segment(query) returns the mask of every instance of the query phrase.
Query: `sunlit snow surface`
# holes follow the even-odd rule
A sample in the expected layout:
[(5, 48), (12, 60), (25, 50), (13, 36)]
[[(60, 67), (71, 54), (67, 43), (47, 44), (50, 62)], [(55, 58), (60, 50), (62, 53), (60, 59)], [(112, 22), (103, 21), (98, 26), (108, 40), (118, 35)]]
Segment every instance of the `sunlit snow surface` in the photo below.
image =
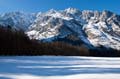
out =
[(21, 57), (18, 56), (14, 57), (0, 57), (0, 79), (120, 79), (120, 58), (109, 58), (91, 57), (80, 57), (72, 56), (74, 57), (58, 56), (26, 56), (28, 57), (24, 56)]

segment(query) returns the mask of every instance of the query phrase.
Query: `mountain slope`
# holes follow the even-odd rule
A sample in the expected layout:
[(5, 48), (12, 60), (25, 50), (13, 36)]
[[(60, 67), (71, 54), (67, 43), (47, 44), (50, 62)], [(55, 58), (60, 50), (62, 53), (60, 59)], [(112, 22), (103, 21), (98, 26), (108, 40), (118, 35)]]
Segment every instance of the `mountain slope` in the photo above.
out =
[(90, 11), (88, 10), (80, 11), (74, 8), (68, 8), (68, 9), (61, 11), (57, 11), (53, 10), (47, 11), (49, 12), (39, 14), (37, 18), (34, 23), (30, 26), (28, 33), (27, 31), (28, 36), (32, 39), (43, 40), (43, 39), (46, 41), (51, 41), (56, 39), (65, 38), (69, 35), (71, 35), (71, 34), (88, 45), (92, 45), (91, 44), (96, 47), (105, 46), (103, 47), (111, 48), (115, 49), (120, 50), (120, 16), (113, 13), (109, 11), (97, 12), (99, 11)]
[(36, 17), (36, 15), (34, 14), (30, 14), (22, 12), (8, 12), (10, 13), (5, 13), (0, 15), (0, 25), (5, 26), (9, 26), (7, 25), (11, 26), (16, 29), (20, 29), (27, 30), (30, 25), (32, 24)]
[(38, 12), (40, 13), (32, 14), (27, 14), (16, 12), (11, 13), (7, 13), (3, 15), (1, 15), (0, 20), (0, 24), (3, 25), (9, 25), (14, 26), (14, 27), (19, 29), (20, 28), (24, 29), (26, 34), (31, 38), (29, 39), (34, 39), (41, 40), (45, 42), (59, 41), (63, 41), (78, 45), (83, 44), (89, 47), (93, 46), (96, 47), (100, 47), (102, 46), (107, 48), (111, 48), (115, 49), (120, 50), (120, 16), (116, 14), (106, 10), (101, 12), (95, 11), (86, 10), (82, 11), (79, 10), (74, 8), (68, 8), (68, 9), (57, 11), (52, 9), (44, 13)]

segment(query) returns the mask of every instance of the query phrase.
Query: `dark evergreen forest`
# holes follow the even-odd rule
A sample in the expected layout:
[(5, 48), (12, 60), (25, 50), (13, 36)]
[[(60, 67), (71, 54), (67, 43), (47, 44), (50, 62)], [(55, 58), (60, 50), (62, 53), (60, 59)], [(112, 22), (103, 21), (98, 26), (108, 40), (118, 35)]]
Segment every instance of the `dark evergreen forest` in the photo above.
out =
[(120, 51), (115, 50), (108, 48), (110, 49), (107, 49), (102, 46), (95, 49), (90, 49), (86, 47), (86, 46), (82, 44), (78, 45), (74, 45), (61, 41), (57, 41), (49, 43), (47, 41), (46, 43), (41, 41), (35, 40), (28, 39), (30, 38), (25, 34), (23, 30), (16, 30), (11, 28), (11, 26), (0, 26), (0, 55), (3, 56), (24, 56), (22, 55), (29, 56), (46, 55), (52, 55), (59, 56), (57, 55), (66, 56), (98, 56), (103, 57), (107, 56), (108, 57), (115, 57), (120, 56)]

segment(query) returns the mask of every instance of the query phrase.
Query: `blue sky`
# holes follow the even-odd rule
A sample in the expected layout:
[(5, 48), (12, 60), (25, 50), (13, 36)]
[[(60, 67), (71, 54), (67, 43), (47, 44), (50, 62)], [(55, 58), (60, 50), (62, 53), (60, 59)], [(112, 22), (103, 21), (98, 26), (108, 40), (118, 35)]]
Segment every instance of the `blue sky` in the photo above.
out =
[(69, 7), (77, 8), (81, 10), (98, 10), (100, 11), (105, 10), (109, 10), (114, 12), (120, 14), (120, 0), (0, 0), (0, 13), (6, 12), (17, 11), (33, 12), (37, 12), (41, 11), (44, 12), (50, 9), (61, 10), (62, 10)]

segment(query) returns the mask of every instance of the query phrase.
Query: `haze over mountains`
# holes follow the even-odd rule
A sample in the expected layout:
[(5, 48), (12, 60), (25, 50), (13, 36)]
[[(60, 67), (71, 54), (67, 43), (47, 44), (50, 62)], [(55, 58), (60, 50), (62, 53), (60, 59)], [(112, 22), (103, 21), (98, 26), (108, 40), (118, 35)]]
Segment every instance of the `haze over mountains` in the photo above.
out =
[(46, 12), (42, 13), (41, 12), (28, 14), (29, 13), (19, 12), (13, 12), (5, 13), (0, 15), (0, 25), (5, 26), (9, 26), (7, 25), (14, 26), (11, 28), (16, 29), (23, 29), (25, 32), (29, 37), (31, 39), (41, 40), (45, 42), (60, 41), (65, 41), (74, 44), (78, 44), (82, 42), (84, 44), (89, 47), (93, 46), (98, 47), (102, 46), (107, 48), (111, 48), (115, 49), (120, 50), (120, 15), (118, 15), (112, 12), (108, 11), (103, 11), (101, 12), (97, 11), (93, 11), (87, 10), (81, 11), (77, 9), (73, 8), (67, 8), (69, 9), (61, 10), (57, 11), (52, 9)]

